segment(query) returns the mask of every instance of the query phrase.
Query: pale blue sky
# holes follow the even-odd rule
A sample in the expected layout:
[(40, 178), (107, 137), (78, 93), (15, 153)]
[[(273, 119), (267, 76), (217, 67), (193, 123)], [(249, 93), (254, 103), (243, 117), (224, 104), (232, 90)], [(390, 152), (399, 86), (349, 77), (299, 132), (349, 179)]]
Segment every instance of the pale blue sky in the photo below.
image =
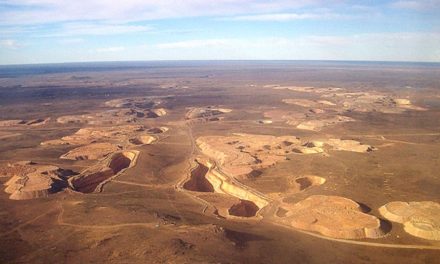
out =
[(377, 1), (311, 0), (298, 1), (278, 0), (271, 1), (251, 0), (196, 0), (178, 1), (126, 0), (120, 1), (98, 0), (0, 0), (0, 64), (96, 61), (237, 59), (338, 60), (424, 61), (440, 62), (440, 0), (405, 1), (401, 0)]

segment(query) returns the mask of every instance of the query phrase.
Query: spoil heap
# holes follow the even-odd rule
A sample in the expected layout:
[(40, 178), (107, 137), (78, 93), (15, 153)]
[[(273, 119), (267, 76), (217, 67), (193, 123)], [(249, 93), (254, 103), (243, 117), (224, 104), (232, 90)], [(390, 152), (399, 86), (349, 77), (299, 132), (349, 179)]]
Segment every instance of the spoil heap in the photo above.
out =
[(50, 119), (50, 118), (41, 119), (40, 117), (40, 119), (26, 120), (0, 120), (0, 127), (6, 127), (25, 126), (38, 126), (46, 124)]
[(46, 141), (41, 143), (41, 145), (83, 145), (90, 144), (96, 142), (114, 142), (114, 144), (120, 144), (122, 145), (127, 144), (130, 138), (134, 138), (138, 136), (142, 133), (150, 133), (147, 128), (141, 125), (120, 125), (122, 126), (110, 127), (91, 127), (79, 129), (77, 132), (69, 136), (62, 137), (61, 139), (53, 140)]
[(406, 232), (414, 236), (426, 239), (440, 241), (440, 204), (432, 201), (414, 202), (403, 202), (397, 201), (395, 202), (391, 202), (379, 208), (379, 212), (387, 219), (391, 221), (403, 224)]
[(313, 195), (293, 205), (286, 206), (287, 211), (285, 217), (293, 227), (309, 231), (317, 232), (329, 237), (338, 238), (349, 239), (378, 238), (384, 235), (384, 231), (382, 230), (380, 221), (377, 217), (364, 213), (358, 203), (346, 198), (335, 196)]
[(72, 175), (72, 172), (63, 170), (55, 166), (47, 165), (42, 165), (27, 161), (19, 162), (12, 164), (8, 164), (7, 166), (0, 168), (0, 175), (4, 176), (8, 176), (12, 177), (5, 183), (6, 188), (4, 192), (10, 194), (9, 198), (15, 200), (22, 200), (46, 197), (53, 193), (57, 192), (67, 186), (66, 181), (65, 182), (67, 176)]
[(65, 154), (60, 157), (61, 159), (80, 160), (94, 160), (101, 159), (112, 153), (117, 151), (121, 149), (117, 145), (109, 143), (93, 143), (88, 145), (82, 146), (71, 150)]
[(185, 117), (187, 119), (198, 119), (206, 121), (217, 121), (222, 119), (223, 118), (222, 114), (228, 113), (232, 111), (231, 109), (219, 108), (208, 106), (209, 107), (199, 108), (190, 108), (186, 114)]

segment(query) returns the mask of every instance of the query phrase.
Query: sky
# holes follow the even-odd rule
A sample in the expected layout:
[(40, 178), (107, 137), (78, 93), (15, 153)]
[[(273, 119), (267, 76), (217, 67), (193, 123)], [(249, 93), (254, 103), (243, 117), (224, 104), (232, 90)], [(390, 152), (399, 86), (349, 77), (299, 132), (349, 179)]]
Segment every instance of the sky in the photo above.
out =
[(0, 0), (0, 64), (58, 63), (63, 62), (153, 60), (356, 60), (379, 61), (415, 61), (440, 62), (440, 0), (409, 0), (355, 1), (333, 0), (275, 0), (269, 1), (253, 0), (102, 0)]

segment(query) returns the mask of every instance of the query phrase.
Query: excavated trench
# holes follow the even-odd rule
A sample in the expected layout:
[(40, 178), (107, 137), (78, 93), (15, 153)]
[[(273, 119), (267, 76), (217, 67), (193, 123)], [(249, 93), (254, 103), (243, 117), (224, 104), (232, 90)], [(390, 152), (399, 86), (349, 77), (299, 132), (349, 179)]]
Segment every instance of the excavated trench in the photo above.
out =
[(208, 167), (205, 166), (197, 162), (198, 166), (191, 173), (191, 177), (188, 181), (184, 183), (183, 188), (190, 191), (203, 192), (214, 192), (214, 188), (210, 182), (205, 178), (205, 176), (209, 170)]
[(228, 211), (229, 214), (234, 216), (243, 217), (251, 217), (256, 216), (256, 214), (260, 208), (254, 203), (250, 201), (246, 200), (240, 200), (240, 203), (236, 204), (233, 205)]
[(269, 199), (262, 194), (243, 185), (226, 175), (216, 168), (215, 164), (203, 159), (202, 160), (196, 159), (197, 167), (191, 171), (190, 178), (182, 184), (182, 189), (198, 192), (211, 192), (229, 195), (233, 197), (238, 198), (240, 202), (230, 206), (224, 207), (220, 205), (222, 213), (220, 214), (225, 217), (231, 216), (240, 217), (256, 217), (261, 208), (265, 207), (269, 203)]
[(136, 157), (136, 153), (128, 151), (114, 154), (108, 162), (108, 165), (94, 168), (92, 171), (84, 173), (75, 177), (71, 178), (71, 186), (77, 191), (84, 193), (91, 193), (95, 191), (101, 184), (110, 178), (116, 175), (123, 170), (129, 167), (135, 158)]

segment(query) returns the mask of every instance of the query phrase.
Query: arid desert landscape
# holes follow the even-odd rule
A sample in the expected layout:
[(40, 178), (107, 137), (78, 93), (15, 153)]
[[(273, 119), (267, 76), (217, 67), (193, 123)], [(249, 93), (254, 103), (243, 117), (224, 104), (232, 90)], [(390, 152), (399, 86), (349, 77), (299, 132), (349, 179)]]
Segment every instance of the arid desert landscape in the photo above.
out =
[(268, 61), (164, 61), (158, 62), (85, 63), (11, 66), (0, 67), (0, 263), (440, 263), (440, 65), (435, 63), (400, 63)]

